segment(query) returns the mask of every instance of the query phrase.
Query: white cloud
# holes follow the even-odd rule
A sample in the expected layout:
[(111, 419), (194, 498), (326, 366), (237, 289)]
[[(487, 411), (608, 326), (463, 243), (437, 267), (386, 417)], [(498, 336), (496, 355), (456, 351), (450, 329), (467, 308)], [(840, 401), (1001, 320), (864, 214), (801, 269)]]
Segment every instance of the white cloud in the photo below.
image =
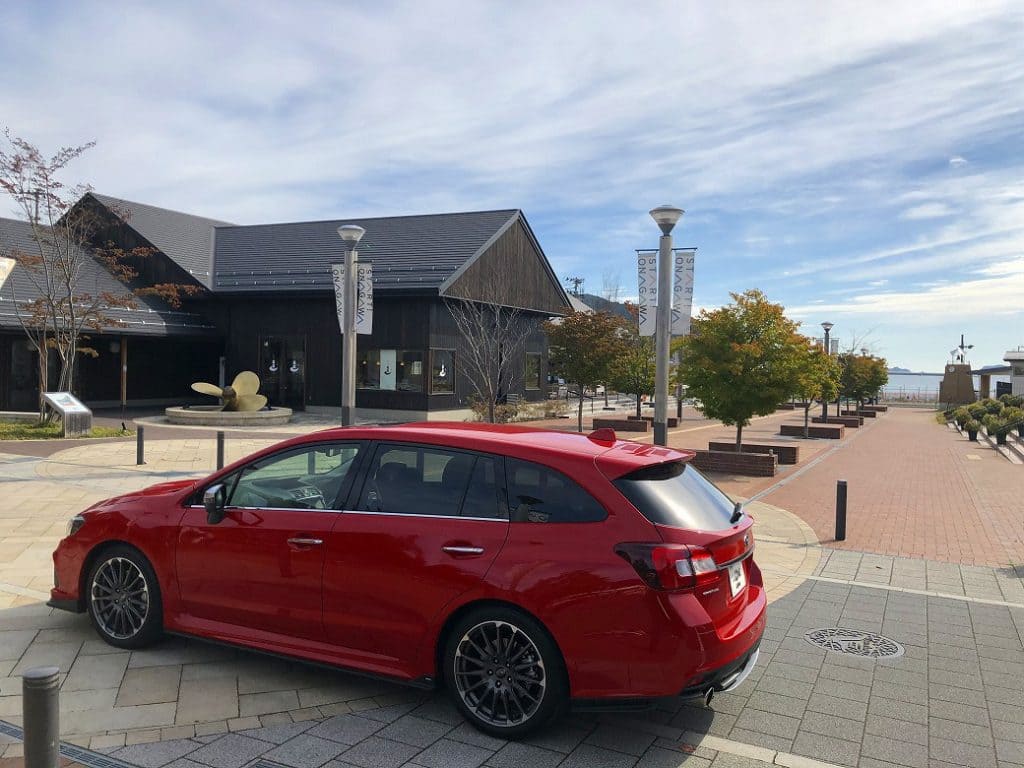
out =
[(949, 158), (949, 165), (955, 168), (964, 166), (968, 164), (968, 162), (963, 156), (956, 155)]
[(908, 220), (917, 220), (947, 217), (954, 213), (953, 209), (943, 203), (926, 203), (906, 210), (900, 214), (900, 218)]

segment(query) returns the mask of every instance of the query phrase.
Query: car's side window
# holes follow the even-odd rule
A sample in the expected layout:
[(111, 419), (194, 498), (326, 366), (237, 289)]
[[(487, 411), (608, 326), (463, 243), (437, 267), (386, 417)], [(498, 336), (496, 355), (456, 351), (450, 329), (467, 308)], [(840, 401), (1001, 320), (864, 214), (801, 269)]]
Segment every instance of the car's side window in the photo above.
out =
[(472, 454), (430, 446), (402, 446), (380, 445), (368, 468), (359, 503), (359, 510), (385, 513), (448, 516), (459, 516), (467, 497), (471, 497), (473, 506), (480, 509), (480, 513), (471, 516), (499, 516), (496, 490), (493, 483), (495, 469), (491, 469), (492, 487), (491, 504), (487, 507), (486, 488), (467, 493), (471, 479), (475, 479), (477, 457)]
[(358, 443), (321, 443), (289, 450), (262, 459), (242, 469), (231, 491), (226, 504), (231, 507), (306, 509), (335, 509), (338, 497), (355, 463), (360, 447)]
[(466, 517), (503, 519), (506, 517), (499, 502), (499, 486), (498, 481), (500, 470), (500, 464), (495, 458), (487, 456), (477, 456), (466, 495), (462, 505), (461, 516)]
[(535, 463), (514, 459), (506, 459), (506, 467), (510, 517), (513, 522), (539, 522), (562, 523), (594, 522), (604, 520), (608, 513), (592, 496), (576, 483), (558, 471)]

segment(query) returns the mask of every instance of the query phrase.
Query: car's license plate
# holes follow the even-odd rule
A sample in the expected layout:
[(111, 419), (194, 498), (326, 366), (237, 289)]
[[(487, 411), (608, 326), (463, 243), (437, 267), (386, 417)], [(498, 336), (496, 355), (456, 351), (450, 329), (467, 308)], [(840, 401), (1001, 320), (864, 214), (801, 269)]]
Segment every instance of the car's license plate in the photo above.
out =
[(741, 593), (746, 585), (746, 579), (743, 561), (740, 561), (728, 566), (728, 570), (731, 594), (734, 597)]

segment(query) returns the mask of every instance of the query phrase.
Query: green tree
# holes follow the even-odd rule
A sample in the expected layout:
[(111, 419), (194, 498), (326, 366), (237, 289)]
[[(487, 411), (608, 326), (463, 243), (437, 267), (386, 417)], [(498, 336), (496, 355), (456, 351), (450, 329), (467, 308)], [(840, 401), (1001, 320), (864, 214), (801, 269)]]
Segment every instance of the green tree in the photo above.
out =
[(606, 312), (575, 312), (557, 321), (545, 323), (544, 329), (548, 337), (550, 353), (549, 368), (554, 375), (563, 377), (574, 388), (579, 397), (578, 412), (578, 431), (582, 432), (583, 397), (585, 392), (609, 381), (611, 367), (614, 361), (623, 356), (625, 348), (623, 319)]
[(809, 415), (811, 406), (815, 400), (829, 402), (838, 396), (841, 371), (839, 363), (821, 347), (812, 346), (808, 343), (800, 360), (795, 380), (796, 386), (793, 394), (802, 400), (804, 409), (804, 436), (809, 437)]
[(682, 355), (679, 378), (690, 394), (702, 400), (704, 414), (736, 428), (736, 451), (741, 451), (742, 431), (753, 416), (770, 414), (795, 391), (800, 362), (807, 344), (806, 339), (798, 334), (794, 322), (785, 317), (782, 305), (770, 302), (759, 290), (750, 290), (740, 294), (732, 294), (733, 303), (713, 311), (704, 311), (693, 321), (691, 334), (677, 342)]
[(885, 359), (863, 354), (844, 353), (838, 356), (841, 369), (840, 392), (844, 398), (855, 400), (859, 408), (867, 398), (875, 396), (888, 381), (888, 371)]
[[(608, 383), (617, 391), (636, 396), (636, 417), (641, 418), (641, 395), (652, 395), (655, 389), (656, 353), (653, 337), (641, 336), (636, 321), (626, 325), (622, 334), (622, 338), (624, 342), (622, 354), (611, 363)], [(627, 308), (636, 319), (637, 311), (635, 305), (627, 304)]]

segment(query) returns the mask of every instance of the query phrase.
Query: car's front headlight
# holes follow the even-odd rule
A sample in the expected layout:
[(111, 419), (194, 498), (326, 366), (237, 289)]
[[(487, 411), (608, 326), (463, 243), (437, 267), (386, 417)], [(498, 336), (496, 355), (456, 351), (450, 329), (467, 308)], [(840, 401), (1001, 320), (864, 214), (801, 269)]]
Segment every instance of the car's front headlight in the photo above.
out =
[(80, 514), (70, 519), (67, 524), (66, 536), (69, 537), (75, 534), (85, 523), (85, 518)]

